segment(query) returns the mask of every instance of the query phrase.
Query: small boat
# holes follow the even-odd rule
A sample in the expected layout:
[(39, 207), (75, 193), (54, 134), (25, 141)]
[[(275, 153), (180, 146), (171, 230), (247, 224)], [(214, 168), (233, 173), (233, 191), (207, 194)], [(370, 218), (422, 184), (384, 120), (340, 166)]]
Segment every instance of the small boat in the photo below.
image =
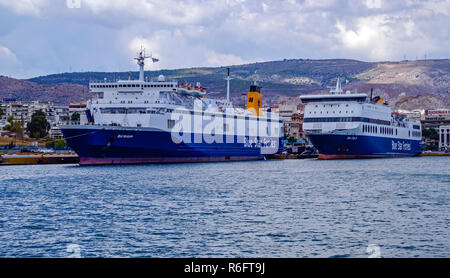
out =
[(198, 81), (195, 86), (191, 86), (190, 84), (185, 84), (187, 85), (182, 84), (177, 87), (177, 92), (182, 95), (189, 95), (199, 97), (205, 96), (206, 94), (206, 88), (202, 87)]

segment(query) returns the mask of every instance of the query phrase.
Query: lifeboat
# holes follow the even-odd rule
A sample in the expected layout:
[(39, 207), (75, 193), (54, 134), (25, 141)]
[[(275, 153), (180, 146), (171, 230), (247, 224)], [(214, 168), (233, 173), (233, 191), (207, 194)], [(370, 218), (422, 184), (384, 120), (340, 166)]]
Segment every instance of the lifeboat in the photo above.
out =
[(184, 85), (182, 84), (177, 87), (177, 92), (182, 95), (189, 95), (199, 97), (205, 96), (206, 94), (206, 88), (203, 87), (197, 82), (198, 83), (194, 86), (189, 85), (191, 84)]

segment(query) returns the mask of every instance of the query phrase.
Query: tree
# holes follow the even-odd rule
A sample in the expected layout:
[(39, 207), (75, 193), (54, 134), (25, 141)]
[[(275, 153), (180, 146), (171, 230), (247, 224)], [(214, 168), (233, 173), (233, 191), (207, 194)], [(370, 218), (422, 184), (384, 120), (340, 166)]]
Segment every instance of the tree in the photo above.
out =
[(47, 135), (50, 128), (50, 125), (46, 119), (44, 112), (40, 110), (33, 113), (33, 114), (30, 122), (28, 122), (27, 127), (27, 131), (30, 135), (32, 137), (38, 139), (45, 137)]
[(8, 124), (3, 127), (4, 130), (16, 133), (17, 134), (17, 138), (21, 140), (23, 139), (23, 134), (24, 130), (23, 125), (24, 125), (22, 120), (20, 121), (15, 121), (13, 116), (11, 114), (7, 119)]
[(292, 144), (296, 142), (297, 140), (296, 141), (295, 137), (291, 136), (288, 138), (288, 143)]
[(14, 118), (11, 114), (11, 116), (7, 117), (7, 122), (10, 123), (6, 125), (2, 128), (7, 131), (12, 131), (13, 121), (14, 123)]
[(80, 114), (78, 112), (74, 112), (71, 116), (71, 121), (74, 122), (79, 122), (80, 120)]
[(66, 143), (64, 139), (60, 139), (56, 141), (55, 144), (56, 147), (65, 147), (66, 145)]
[(4, 112), (0, 107), (0, 118), (2, 118), (4, 114)]
[(66, 143), (64, 139), (52, 139), (48, 138), (46, 142), (46, 147), (50, 147), (61, 148), (66, 146)]
[(430, 128), (428, 129), (423, 129), (423, 131), (422, 132), (424, 137), (427, 138), (435, 140), (439, 140), (439, 135), (435, 128)]

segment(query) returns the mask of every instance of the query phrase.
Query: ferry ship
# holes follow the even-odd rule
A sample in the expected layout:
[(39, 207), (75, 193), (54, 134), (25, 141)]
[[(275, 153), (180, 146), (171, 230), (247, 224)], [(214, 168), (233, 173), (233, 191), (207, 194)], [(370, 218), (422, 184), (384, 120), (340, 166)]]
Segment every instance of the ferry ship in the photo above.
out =
[(111, 82), (90, 82), (89, 89), (98, 95), (87, 102), (86, 117), (89, 123), (78, 125), (65, 125), (60, 128), (67, 143), (79, 156), (81, 165), (191, 162), (251, 160), (264, 159), (266, 155), (282, 151), (283, 125), (277, 114), (262, 110), (262, 100), (261, 87), (256, 84), (251, 85), (248, 93), (246, 109), (233, 107), (229, 97), (230, 74), (225, 78), (227, 82), (227, 99), (214, 99), (206, 97), (206, 89), (199, 84), (193, 85), (168, 80), (161, 74), (155, 81), (144, 77), (144, 61), (149, 57), (154, 62), (159, 60), (145, 54), (145, 50), (141, 49), (136, 59), (139, 66), (139, 80), (122, 80)]
[(406, 115), (392, 111), (385, 100), (379, 96), (373, 97), (371, 91), (370, 98), (367, 94), (361, 93), (343, 92), (339, 78), (335, 88), (331, 89), (329, 94), (321, 95), (304, 95), (299, 97), (305, 105), (305, 112), (303, 127), (307, 137), (319, 152), (319, 159), (389, 157), (418, 156), (421, 152), (421, 124), (407, 119)]

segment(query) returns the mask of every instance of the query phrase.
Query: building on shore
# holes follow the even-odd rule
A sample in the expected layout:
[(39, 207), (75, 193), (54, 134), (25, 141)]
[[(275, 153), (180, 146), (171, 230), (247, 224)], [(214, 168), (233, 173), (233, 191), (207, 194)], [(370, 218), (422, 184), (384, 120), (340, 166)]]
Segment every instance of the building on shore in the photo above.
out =
[(293, 113), (290, 120), (285, 121), (285, 134), (286, 134), (285, 138), (294, 138), (295, 140), (299, 140), (303, 138), (304, 138), (303, 127), (303, 122), (304, 114), (302, 113)]
[[(55, 105), (51, 102), (43, 103), (36, 101), (26, 102), (22, 101), (18, 101), (15, 99), (10, 98), (8, 99), (4, 99), (0, 104), (0, 108), (3, 112), (3, 116), (0, 119), (0, 130), (2, 130), (4, 126), (8, 124), (7, 119), (9, 116), (13, 116), (15, 121), (19, 120), (23, 122), (23, 128), (25, 129), (28, 122), (30, 122), (33, 114), (38, 111), (42, 111), (46, 116), (46, 118), (50, 125), (49, 137), (55, 139), (59, 139), (63, 137), (61, 132), (58, 126), (73, 123), (78, 124), (83, 123), (81, 124), (87, 123), (86, 115), (84, 112), (86, 108), (86, 103), (64, 105)], [(74, 114), (78, 114), (75, 118)]]
[(13, 116), (15, 120), (22, 120), (25, 124), (31, 120), (33, 114), (38, 111), (41, 111), (45, 113), (47, 121), (51, 123), (55, 122), (57, 117), (55, 109), (52, 103), (42, 103), (38, 101), (24, 102), (13, 100), (2, 101), (4, 102), (0, 102), (0, 108), (3, 112), (3, 116), (0, 120), (0, 127), (4, 127), (7, 123), (7, 119), (9, 116)]
[(408, 119), (415, 121), (422, 121), (425, 113), (425, 110), (416, 109), (414, 110), (399, 110), (397, 111), (406, 115)]
[(432, 128), (437, 130), (440, 126), (446, 125), (450, 125), (450, 108), (446, 109), (441, 109), (425, 110), (425, 112), (422, 121), (423, 128)]
[(441, 151), (445, 151), (450, 150), (450, 125), (444, 125), (439, 127), (439, 150)]
[[(57, 120), (51, 125), (51, 129), (49, 131), (49, 137), (53, 139), (63, 139), (63, 135), (60, 129), (60, 125), (73, 124), (86, 124), (88, 123), (85, 111), (86, 109), (86, 103), (81, 103), (79, 104), (69, 104), (69, 106), (55, 106), (57, 116)], [(77, 116), (74, 115), (77, 114)]]
[(278, 112), (280, 117), (283, 121), (287, 121), (291, 119), (292, 115), (297, 112), (297, 105), (291, 104), (279, 104), (278, 107)]
[(302, 104), (297, 105), (293, 104), (280, 103), (276, 105), (272, 108), (272, 111), (279, 114), (281, 120), (283, 120), (284, 136), (285, 139), (293, 138), (296, 140), (300, 140), (304, 138), (303, 127), (304, 105)]

